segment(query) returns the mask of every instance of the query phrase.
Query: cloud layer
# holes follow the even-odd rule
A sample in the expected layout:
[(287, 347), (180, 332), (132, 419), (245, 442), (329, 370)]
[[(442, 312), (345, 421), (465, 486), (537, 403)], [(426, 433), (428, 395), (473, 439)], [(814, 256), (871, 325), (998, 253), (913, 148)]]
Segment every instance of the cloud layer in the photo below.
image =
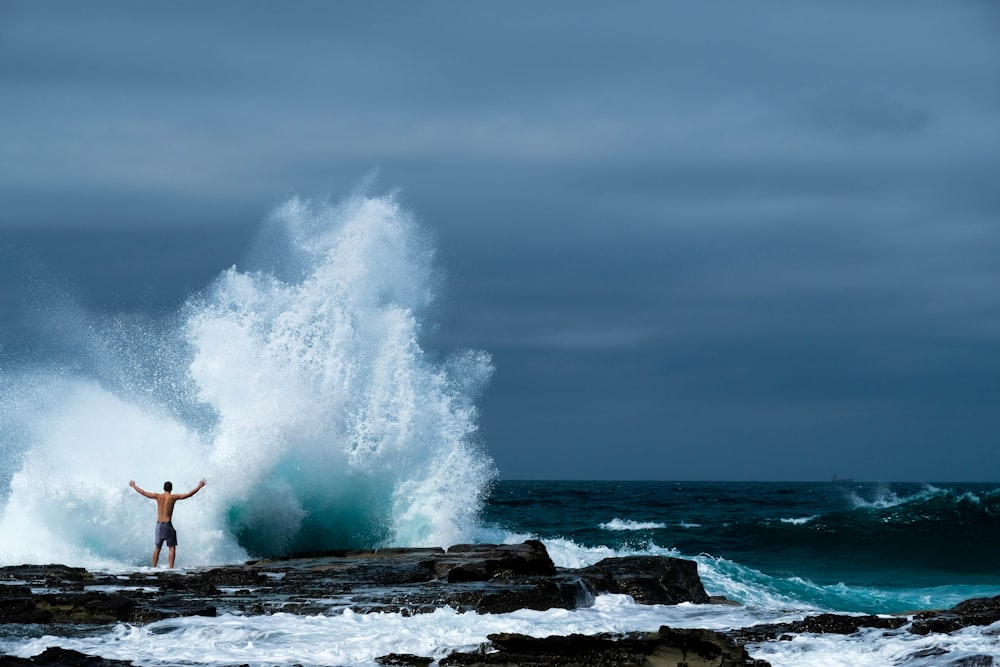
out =
[(339, 197), (371, 173), (436, 233), (445, 282), (434, 346), (487, 348), (496, 360), (497, 375), (482, 404), (484, 436), (505, 477), (822, 478), (834, 473), (877, 479), (996, 479), (984, 466), (1000, 432), (1000, 204), (996, 184), (1000, 163), (1000, 15), (986, 3), (636, 3), (374, 4), (351, 6), (308, 3), (67, 4), (6, 3), (0, 11), (0, 197), (5, 202), (0, 220), (1, 340), (9, 348), (31, 342), (24, 304), (32, 301), (26, 263), (57, 272), (91, 309), (169, 308), (244, 256), (267, 212), (290, 195)]

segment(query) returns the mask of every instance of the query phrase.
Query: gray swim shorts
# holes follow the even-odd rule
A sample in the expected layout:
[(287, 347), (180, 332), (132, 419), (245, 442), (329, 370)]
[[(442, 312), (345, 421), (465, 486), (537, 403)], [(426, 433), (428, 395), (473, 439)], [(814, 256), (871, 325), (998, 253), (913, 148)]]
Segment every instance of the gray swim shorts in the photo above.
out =
[(177, 543), (177, 534), (171, 522), (159, 522), (156, 524), (155, 539), (155, 545), (158, 549), (165, 542), (168, 547), (176, 547)]

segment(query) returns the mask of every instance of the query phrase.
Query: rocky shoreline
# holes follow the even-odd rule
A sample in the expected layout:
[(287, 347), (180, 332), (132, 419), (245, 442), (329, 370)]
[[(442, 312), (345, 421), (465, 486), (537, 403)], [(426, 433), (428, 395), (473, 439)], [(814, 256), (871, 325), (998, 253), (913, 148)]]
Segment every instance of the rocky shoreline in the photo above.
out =
[[(0, 567), (0, 623), (50, 625), (55, 636), (62, 627), (97, 626), (121, 622), (140, 624), (181, 616), (232, 614), (264, 615), (278, 612), (298, 614), (396, 612), (410, 616), (443, 607), (479, 613), (502, 613), (522, 609), (573, 609), (589, 606), (599, 593), (625, 593), (641, 604), (735, 604), (706, 592), (692, 560), (652, 556), (609, 558), (586, 568), (556, 568), (540, 541), (512, 545), (459, 545), (446, 549), (386, 549), (367, 551), (337, 551), (252, 561), (240, 565), (180, 571), (148, 570), (113, 575), (54, 564)], [(490, 635), (489, 642), (473, 653), (456, 652), (439, 661), (441, 665), (620, 665), (705, 666), (768, 665), (750, 658), (744, 644), (783, 640), (799, 633), (851, 634), (862, 628), (883, 628), (886, 632), (949, 633), (968, 626), (987, 625), (1000, 620), (1000, 597), (965, 601), (949, 610), (925, 611), (906, 616), (864, 616), (824, 614), (787, 624), (758, 625), (726, 632), (661, 628), (657, 631), (608, 635), (535, 638), (512, 634)], [(0, 665), (84, 665), (91, 667), (129, 664), (52, 648), (30, 659), (0, 656)], [(383, 665), (428, 665), (433, 660), (422, 656), (388, 655), (377, 660)], [(982, 666), (994, 664), (990, 656), (983, 656)]]

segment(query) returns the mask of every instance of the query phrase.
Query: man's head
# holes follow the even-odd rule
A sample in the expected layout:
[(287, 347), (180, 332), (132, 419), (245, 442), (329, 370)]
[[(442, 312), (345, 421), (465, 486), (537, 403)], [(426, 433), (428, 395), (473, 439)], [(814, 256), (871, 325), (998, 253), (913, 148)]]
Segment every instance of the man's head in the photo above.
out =
[(172, 492), (172, 484), (170, 481), (166, 481), (163, 486), (164, 491), (168, 493)]

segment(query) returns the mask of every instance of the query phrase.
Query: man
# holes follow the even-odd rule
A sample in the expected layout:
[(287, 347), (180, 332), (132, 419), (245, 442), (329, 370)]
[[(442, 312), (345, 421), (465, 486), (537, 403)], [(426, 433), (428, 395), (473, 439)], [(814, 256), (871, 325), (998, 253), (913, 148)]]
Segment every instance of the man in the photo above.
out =
[(140, 494), (157, 502), (157, 522), (155, 534), (155, 546), (152, 556), (152, 567), (156, 568), (163, 543), (166, 542), (169, 550), (168, 563), (170, 569), (174, 567), (176, 547), (177, 543), (176, 531), (172, 524), (172, 512), (177, 501), (191, 497), (207, 484), (203, 478), (194, 489), (187, 493), (181, 494), (172, 494), (172, 483), (168, 481), (164, 483), (164, 493), (154, 493), (146, 491), (137, 486), (133, 479), (128, 484)]

